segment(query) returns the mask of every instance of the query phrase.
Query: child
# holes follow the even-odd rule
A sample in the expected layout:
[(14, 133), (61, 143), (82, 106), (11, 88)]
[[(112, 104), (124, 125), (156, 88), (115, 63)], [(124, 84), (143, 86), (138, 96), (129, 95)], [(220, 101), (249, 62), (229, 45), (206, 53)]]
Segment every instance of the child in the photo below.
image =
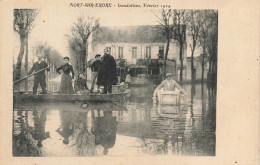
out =
[(74, 88), (75, 92), (77, 92), (77, 94), (88, 94), (89, 92), (88, 88), (87, 87), (87, 83), (85, 77), (84, 79), (84, 75), (83, 73), (79, 73), (77, 80), (75, 81)]
[(130, 69), (128, 69), (127, 72), (126, 79), (125, 80), (126, 88), (128, 88), (131, 82), (131, 80)]

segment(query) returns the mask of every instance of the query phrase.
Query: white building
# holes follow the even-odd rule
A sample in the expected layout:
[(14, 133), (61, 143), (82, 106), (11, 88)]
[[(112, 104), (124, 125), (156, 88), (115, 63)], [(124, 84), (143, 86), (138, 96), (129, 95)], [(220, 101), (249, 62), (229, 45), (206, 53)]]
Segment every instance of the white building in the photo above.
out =
[[(105, 48), (109, 49), (111, 55), (116, 59), (124, 59), (127, 61), (127, 65), (137, 64), (136, 63), (138, 59), (159, 59), (159, 56), (163, 57), (165, 54), (167, 42), (166, 37), (162, 35), (158, 32), (158, 26), (152, 26), (149, 25), (145, 26), (138, 26), (116, 27), (100, 27), (99, 30), (94, 32), (90, 38), (88, 53), (89, 53), (89, 59), (94, 59), (95, 55), (100, 53), (102, 56)], [(177, 41), (171, 40), (169, 47), (168, 58), (166, 59), (176, 62), (178, 68), (172, 68), (172, 70), (178, 69), (178, 72), (172, 71), (175, 73), (179, 73), (180, 66), (179, 49), (179, 45)], [(184, 80), (186, 75), (187, 53), (187, 47), (185, 44), (183, 52), (183, 58), (184, 70), (183, 74)]]
[[(98, 31), (93, 33), (92, 40), (89, 47), (89, 58), (93, 59), (97, 53), (103, 55), (104, 48), (108, 48), (110, 50), (110, 54), (116, 59), (126, 59), (128, 64), (135, 64), (137, 59), (158, 59), (158, 55), (164, 55), (166, 50), (166, 38), (157, 32), (156, 26), (131, 26), (127, 27), (101, 27)], [(177, 41), (172, 40), (170, 43), (168, 57), (169, 60), (176, 60), (177, 64), (179, 63), (179, 46)], [(186, 46), (183, 53), (184, 57), (184, 64), (186, 64), (186, 59), (187, 55)]]

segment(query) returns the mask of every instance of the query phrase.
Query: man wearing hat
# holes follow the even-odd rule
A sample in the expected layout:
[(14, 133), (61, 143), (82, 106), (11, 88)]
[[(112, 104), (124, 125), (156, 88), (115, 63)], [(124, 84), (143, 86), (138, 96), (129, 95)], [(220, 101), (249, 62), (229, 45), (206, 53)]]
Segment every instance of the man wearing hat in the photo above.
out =
[[(99, 74), (100, 69), (101, 65), (101, 56), (102, 55), (98, 54), (95, 56), (95, 60), (92, 64), (91, 67), (92, 75), (92, 79), (91, 92), (95, 91), (94, 90), (94, 86), (96, 81)], [(99, 84), (98, 86), (98, 91), (99, 89)]]
[(167, 73), (166, 75), (166, 79), (163, 81), (162, 82), (155, 90), (153, 96), (154, 100), (156, 97), (158, 92), (162, 87), (164, 91), (174, 91), (176, 87), (181, 93), (185, 94), (183, 95), (187, 95), (187, 94), (183, 88), (174, 80), (172, 79), (172, 75), (171, 73)]
[[(38, 61), (33, 64), (33, 66), (29, 72), (28, 75), (32, 74), (33, 71), (37, 72), (37, 71), (41, 70), (42, 71), (34, 75), (34, 79), (33, 94), (37, 94), (37, 89), (39, 84), (41, 85), (42, 91), (40, 94), (47, 94), (46, 87), (46, 82), (45, 69), (44, 68), (46, 68), (47, 71), (49, 71), (48, 64), (44, 61), (43, 61), (41, 56), (38, 56)], [(42, 69), (44, 69), (43, 71)]]
[(110, 93), (112, 93), (112, 85), (116, 85), (117, 81), (118, 81), (116, 73), (116, 64), (115, 60), (113, 56), (108, 53), (110, 52), (106, 49), (104, 49), (104, 56), (102, 57), (101, 70), (100, 70), (97, 82), (98, 85), (103, 85), (104, 87), (104, 92), (105, 94)]

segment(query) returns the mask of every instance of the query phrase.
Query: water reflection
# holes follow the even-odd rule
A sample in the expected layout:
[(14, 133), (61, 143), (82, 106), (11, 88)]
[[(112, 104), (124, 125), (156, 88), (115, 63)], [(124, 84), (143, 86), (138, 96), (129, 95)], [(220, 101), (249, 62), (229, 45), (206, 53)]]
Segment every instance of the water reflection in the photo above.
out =
[(71, 111), (61, 111), (59, 112), (60, 116), (60, 123), (61, 123), (60, 127), (56, 130), (58, 134), (59, 133), (63, 138), (63, 143), (65, 144), (69, 144), (69, 138), (73, 133), (74, 126), (73, 123), (73, 118), (72, 120), (73, 115), (72, 115)]
[(93, 103), (87, 103), (87, 106), (82, 106), (81, 103), (68, 103), (38, 104), (38, 107), (32, 104), (14, 105), (15, 109), (14, 113), (13, 146), (13, 156), (102, 156), (106, 155), (115, 156), (138, 156), (147, 154), (190, 155), (215, 155), (216, 103), (216, 88), (209, 88), (204, 84), (202, 84), (184, 86), (186, 90), (189, 94), (190, 98), (189, 104), (177, 106), (163, 105), (157, 105), (152, 103), (152, 95), (155, 87), (131, 87), (129, 96), (125, 104), (103, 103), (105, 104)]
[(110, 111), (104, 111), (104, 116), (95, 118), (95, 139), (96, 139), (95, 143), (98, 144), (99, 144), (104, 148), (103, 152), (104, 156), (108, 154), (108, 150), (114, 146), (115, 144), (116, 137), (117, 125), (116, 117), (112, 116), (112, 112)]
[(13, 132), (14, 130), (13, 139), (13, 154), (16, 156), (41, 156), (42, 154), (41, 150), (39, 148), (39, 144), (37, 147), (37, 141), (33, 138), (32, 133), (33, 131), (31, 127), (29, 127), (28, 122), (28, 112), (25, 112), (25, 117), (23, 112), (21, 111), (15, 115), (16, 116), (14, 119), (14, 125)]
[(93, 124), (89, 126), (88, 125), (89, 118), (88, 117), (88, 113), (86, 112), (80, 112), (76, 114), (75, 115), (75, 119), (76, 119), (74, 123), (75, 130), (73, 136), (74, 140), (74, 144), (76, 147), (77, 154), (80, 156), (94, 156), (98, 153), (96, 153), (95, 139), (94, 132), (93, 133), (94, 126)]
[(34, 125), (34, 129), (32, 133), (33, 138), (36, 140), (37, 140), (37, 145), (40, 149), (42, 146), (42, 141), (48, 138), (50, 138), (50, 132), (45, 132), (46, 116), (46, 110), (42, 110), (44, 111), (34, 111), (33, 114)]

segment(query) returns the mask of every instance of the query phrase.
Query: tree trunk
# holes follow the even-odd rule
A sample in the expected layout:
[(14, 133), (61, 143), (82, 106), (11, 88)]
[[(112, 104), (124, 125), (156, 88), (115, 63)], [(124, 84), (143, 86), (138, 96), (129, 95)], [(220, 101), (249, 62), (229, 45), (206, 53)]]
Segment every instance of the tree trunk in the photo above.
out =
[(86, 73), (85, 72), (85, 57), (84, 53), (81, 54), (80, 65), (80, 72)]
[(195, 80), (193, 79), (195, 78), (194, 71), (194, 55), (195, 47), (193, 47), (191, 51), (191, 76), (192, 84), (193, 84)]
[(86, 55), (87, 49), (87, 41), (85, 40), (83, 40), (83, 44), (82, 47), (83, 49), (81, 57), (81, 71), (84, 73), (86, 73), (86, 62), (87, 58), (86, 60), (87, 53)]
[(208, 77), (208, 81), (212, 81), (212, 76), (211, 78), (212, 74), (212, 61), (213, 63), (212, 58), (213, 60), (212, 56), (209, 61), (209, 66)]
[(169, 47), (170, 41), (170, 36), (167, 36), (167, 42), (165, 55), (164, 59), (164, 63), (163, 74), (163, 80), (165, 78), (166, 72), (166, 63), (168, 56)]
[(183, 43), (180, 43), (180, 53), (179, 51), (180, 55), (179, 53), (180, 61), (180, 83), (182, 86), (183, 82), (183, 53), (182, 55), (183, 49)]
[[(19, 80), (21, 77), (21, 69), (22, 61), (24, 53), (25, 43), (26, 36), (20, 35), (20, 49), (17, 59), (16, 70), (16, 74), (15, 78), (16, 76), (15, 80)], [(20, 91), (20, 86), (18, 83), (16, 86), (16, 90)]]
[(202, 129), (204, 132), (205, 123), (204, 125), (205, 121), (204, 123), (205, 117), (204, 118), (205, 114), (205, 108), (206, 104), (205, 106), (204, 95), (204, 87), (202, 82), (201, 87), (201, 97), (202, 103), (201, 101), (202, 105)]
[(204, 79), (204, 70), (205, 56), (205, 41), (204, 43), (203, 49), (202, 60), (202, 73), (201, 80), (203, 83)]
[[(85, 66), (84, 70), (85, 68), (85, 72), (86, 82), (88, 79), (87, 68), (88, 68), (87, 64), (88, 56), (88, 46), (89, 45), (85, 44), (86, 45), (85, 54), (85, 62), (84, 60), (85, 64), (84, 68)], [(88, 86), (87, 87), (88, 89)]]
[[(76, 72), (78, 73), (80, 70), (80, 60), (78, 56), (76, 56)], [(74, 70), (74, 72), (75, 72), (75, 71)]]
[[(25, 66), (24, 64), (25, 70), (25, 75), (29, 74), (28, 73), (28, 35), (27, 34), (26, 39), (25, 43), (26, 41), (25, 46)], [(28, 92), (28, 79), (26, 79), (25, 82), (25, 91)]]

